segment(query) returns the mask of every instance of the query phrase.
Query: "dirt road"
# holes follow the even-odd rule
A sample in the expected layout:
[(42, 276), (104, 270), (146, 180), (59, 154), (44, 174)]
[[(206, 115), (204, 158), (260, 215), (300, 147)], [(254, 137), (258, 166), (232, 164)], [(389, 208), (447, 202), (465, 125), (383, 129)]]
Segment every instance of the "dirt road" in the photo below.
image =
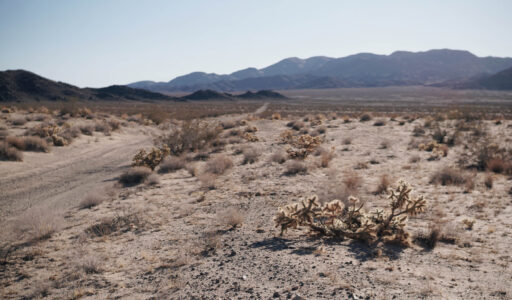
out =
[(143, 130), (131, 128), (124, 128), (122, 132), (114, 133), (109, 137), (97, 134), (98, 138), (94, 137), (83, 137), (67, 147), (54, 147), (50, 153), (38, 153), (24, 152), (24, 162), (0, 162), (0, 224), (8, 218), (15, 217), (30, 207), (40, 205), (54, 209), (63, 210), (77, 205), (87, 193), (100, 190), (115, 180), (123, 169), (129, 167), (131, 159), (138, 149), (152, 145), (152, 136)]

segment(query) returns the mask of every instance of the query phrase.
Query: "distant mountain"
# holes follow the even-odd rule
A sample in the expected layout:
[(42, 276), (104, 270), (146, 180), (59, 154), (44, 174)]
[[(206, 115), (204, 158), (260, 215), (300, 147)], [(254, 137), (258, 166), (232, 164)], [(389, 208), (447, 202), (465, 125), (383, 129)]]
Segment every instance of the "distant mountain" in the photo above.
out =
[(512, 90), (512, 68), (507, 68), (509, 69), (504, 70), (493, 75), (488, 76), (484, 76), (480, 78), (467, 81), (459, 84), (454, 87), (459, 88), (485, 89), (492, 90)]
[(226, 75), (210, 74), (198, 72), (178, 77), (168, 82), (158, 82), (146, 81), (129, 84), (130, 87), (141, 88), (157, 92), (193, 91), (201, 89), (210, 89), (222, 91), (236, 91), (266, 89), (329, 88), (346, 87), (362, 87), (408, 85), (432, 85), (450, 80), (461, 80), (484, 74), (490, 75), (512, 67), (512, 58), (484, 57), (478, 57), (467, 51), (442, 49), (423, 52), (396, 51), (390, 55), (379, 55), (368, 53), (362, 53), (340, 58), (332, 58), (319, 56), (306, 59), (295, 58), (288, 58), (262, 69), (249, 68)]
[(239, 95), (235, 95), (228, 93), (223, 93), (212, 90), (206, 89), (208, 90), (199, 90), (188, 95), (181, 97), (181, 99), (188, 100), (227, 100), (244, 99), (248, 100), (263, 99), (286, 99), (285, 95), (269, 90), (263, 90), (255, 92), (248, 91), (245, 93)]
[(136, 100), (140, 101), (155, 100), (176, 100), (176, 98), (153, 92), (141, 89), (132, 88), (125, 86), (112, 86), (98, 89), (90, 88), (79, 88), (75, 86), (60, 82), (53, 81), (27, 71), (21, 70), (10, 70), (6, 71), (0, 71), (0, 102), (5, 101), (61, 101), (73, 99), (80, 100), (90, 100), (94, 101), (101, 100)]

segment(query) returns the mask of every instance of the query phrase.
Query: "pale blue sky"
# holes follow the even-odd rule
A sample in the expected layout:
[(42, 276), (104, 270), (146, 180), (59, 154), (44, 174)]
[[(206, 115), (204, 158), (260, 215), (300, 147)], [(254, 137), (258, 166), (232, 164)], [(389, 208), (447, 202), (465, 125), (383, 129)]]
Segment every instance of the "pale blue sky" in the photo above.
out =
[(512, 56), (512, 1), (448, 1), (363, 1), (320, 0), (314, 1), (288, 0), (223, 0), (183, 1), (89, 0), (85, 1), (63, 0), (0, 0), (0, 70), (13, 69), (26, 69), (49, 78), (81, 86), (99, 87), (114, 84), (124, 84), (140, 80), (167, 81), (177, 76), (196, 71), (228, 73), (247, 67), (264, 67), (284, 58), (294, 56), (303, 58), (319, 55), (340, 57), (361, 52), (388, 54), (396, 50), (422, 51), (436, 48), (466, 49), (479, 56)]

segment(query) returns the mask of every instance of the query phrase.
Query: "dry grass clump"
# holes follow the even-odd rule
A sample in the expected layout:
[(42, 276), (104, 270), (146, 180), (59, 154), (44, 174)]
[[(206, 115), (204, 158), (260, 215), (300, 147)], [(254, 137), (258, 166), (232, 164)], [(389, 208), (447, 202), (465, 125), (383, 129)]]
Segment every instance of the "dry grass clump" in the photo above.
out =
[(220, 155), (212, 159), (207, 162), (205, 168), (205, 172), (214, 174), (218, 175), (222, 175), (223, 174), (229, 169), (233, 167), (233, 161), (228, 157), (224, 155)]
[(121, 183), (125, 186), (130, 186), (139, 184), (145, 181), (152, 172), (151, 168), (140, 166), (135, 166), (137, 167), (133, 167), (121, 174), (119, 181)]
[(224, 226), (226, 226), (230, 228), (235, 228), (239, 226), (243, 223), (244, 219), (244, 217), (240, 210), (234, 207), (231, 207), (222, 212), (216, 215), (219, 221), (219, 225)]
[(201, 184), (202, 189), (203, 188), (212, 190), (216, 188), (216, 182), (218, 175), (216, 174), (205, 172), (198, 175), (197, 176), (197, 177)]
[(365, 113), (361, 115), (360, 118), (360, 122), (364, 122), (369, 121), (373, 118), (372, 117), (370, 114), (366, 113)]
[(418, 155), (413, 155), (415, 156), (411, 156), (409, 160), (410, 163), (418, 163), (421, 159), (422, 158)]
[(24, 151), (45, 152), (49, 152), (49, 147), (45, 140), (41, 138), (34, 136), (29, 136), (27, 137), (7, 137), (6, 142), (10, 145), (20, 150)]
[(90, 193), (92, 194), (88, 194), (79, 204), (79, 208), (84, 209), (91, 208), (100, 204), (104, 201), (105, 201), (105, 196), (98, 193)]
[(500, 174), (500, 173), (511, 174), (512, 174), (512, 162), (507, 162), (502, 159), (503, 158), (497, 157), (495, 157), (490, 159), (487, 163), (487, 170)]
[(163, 159), (164, 160), (160, 163), (158, 171), (160, 173), (168, 173), (176, 171), (182, 169), (186, 166), (186, 161), (184, 158), (175, 156), (168, 156)]
[(277, 151), (270, 156), (270, 160), (277, 163), (282, 164), (286, 161), (288, 157), (287, 156), (283, 151)]
[(105, 219), (99, 223), (93, 225), (85, 229), (85, 233), (91, 236), (100, 237), (110, 235), (117, 232), (125, 232), (138, 230), (143, 228), (144, 224), (141, 218), (138, 213), (133, 213), (129, 214), (123, 213), (111, 218)]
[(447, 185), (460, 185), (464, 184), (468, 181), (467, 176), (463, 175), (461, 171), (457, 169), (455, 169), (448, 167), (444, 167), (436, 172), (431, 178), (430, 183), (440, 184), (444, 186)]
[(288, 175), (306, 174), (308, 170), (308, 168), (306, 164), (304, 162), (296, 160), (291, 160), (286, 163), (286, 169), (285, 174)]
[(256, 162), (261, 154), (261, 151), (258, 149), (254, 147), (246, 147), (242, 149), (243, 159), (242, 164), (252, 164)]
[(0, 141), (0, 160), (9, 161), (22, 161), (23, 159), (23, 153), (16, 148), (11, 146), (6, 142), (2, 141)]
[(353, 172), (349, 172), (344, 175), (342, 182), (344, 185), (347, 191), (350, 195), (355, 195), (356, 192), (362, 184), (362, 179), (357, 173)]
[(389, 190), (390, 208), (385, 211), (379, 210), (367, 213), (358, 199), (354, 197), (349, 197), (348, 205), (337, 199), (320, 206), (317, 196), (313, 196), (299, 202), (281, 207), (274, 218), (275, 226), (281, 228), (281, 235), (289, 228), (307, 227), (313, 232), (322, 236), (360, 240), (369, 244), (376, 245), (380, 242), (391, 243), (406, 246), (410, 245), (409, 240), (409, 234), (405, 229), (407, 217), (416, 215), (424, 211), (426, 207), (426, 202), (422, 196), (413, 198), (410, 194), (412, 189), (405, 181), (399, 181), (396, 187)]
[(207, 147), (212, 141), (217, 140), (223, 128), (215, 123), (196, 121), (186, 121), (179, 127), (174, 128), (171, 132), (161, 137), (157, 141), (157, 145), (169, 147), (170, 153), (177, 156), (185, 152), (197, 151)]
[(320, 155), (320, 166), (323, 168), (328, 168), (331, 161), (334, 157), (335, 155), (335, 151), (333, 147), (330, 151), (322, 151)]
[(381, 194), (387, 192), (388, 189), (391, 183), (390, 182), (389, 175), (387, 174), (382, 174), (380, 178), (376, 189), (374, 192), (374, 194)]
[(35, 242), (50, 238), (62, 225), (62, 220), (55, 210), (48, 208), (30, 208), (18, 218), (16, 226), (20, 236), (25, 237), (30, 242)]

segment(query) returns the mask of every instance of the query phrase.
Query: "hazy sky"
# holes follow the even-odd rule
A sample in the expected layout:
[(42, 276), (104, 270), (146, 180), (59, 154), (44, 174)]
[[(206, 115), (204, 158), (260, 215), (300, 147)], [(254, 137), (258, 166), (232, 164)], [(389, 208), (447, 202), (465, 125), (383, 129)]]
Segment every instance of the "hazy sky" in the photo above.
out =
[(58, 1), (0, 0), (0, 70), (13, 69), (25, 69), (49, 78), (81, 86), (96, 87), (145, 80), (167, 81), (177, 76), (194, 71), (229, 73), (247, 67), (264, 67), (284, 58), (294, 56), (303, 58), (319, 55), (340, 57), (361, 52), (388, 54), (396, 50), (422, 51), (435, 48), (466, 49), (479, 56), (512, 56), (512, 1), (461, 1), (368, 1), (360, 0), (348, 1), (252, 0), (156, 1), (116, 0)]

